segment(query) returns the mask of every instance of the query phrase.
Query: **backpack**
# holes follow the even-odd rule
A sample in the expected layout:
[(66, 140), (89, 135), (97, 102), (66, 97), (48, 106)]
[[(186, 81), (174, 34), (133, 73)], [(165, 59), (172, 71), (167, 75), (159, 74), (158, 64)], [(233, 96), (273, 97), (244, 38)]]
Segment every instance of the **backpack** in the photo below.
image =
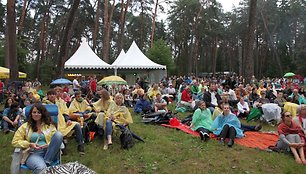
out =
[(120, 136), (121, 147), (124, 149), (128, 149), (134, 146), (135, 142), (133, 138), (133, 136), (130, 130), (126, 128), (127, 129), (122, 130), (122, 132)]

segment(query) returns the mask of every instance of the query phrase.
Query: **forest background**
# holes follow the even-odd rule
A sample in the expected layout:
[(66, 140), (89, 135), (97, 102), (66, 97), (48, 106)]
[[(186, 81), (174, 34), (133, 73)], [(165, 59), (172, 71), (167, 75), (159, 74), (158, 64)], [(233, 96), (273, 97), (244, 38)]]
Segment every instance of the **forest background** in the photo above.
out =
[[(8, 0), (6, 4), (1, 1), (0, 6), (0, 65), (11, 68), (11, 79), (17, 78), (17, 71), (27, 72), (31, 79), (37, 78), (44, 82), (49, 82), (56, 77), (63, 76), (64, 62), (75, 52), (79, 45), (82, 37), (87, 38), (92, 48), (102, 60), (110, 64), (114, 61), (122, 49), (126, 51), (133, 41), (137, 43), (141, 50), (152, 60), (160, 64), (167, 65), (168, 75), (180, 75), (191, 74), (200, 75), (204, 72), (218, 72), (231, 71), (249, 78), (254, 74), (257, 78), (268, 77), (281, 77), (287, 70), (306, 76), (306, 0), (241, 0), (238, 6), (229, 12), (222, 10), (221, 4), (214, 0), (80, 0), (71, 1), (67, 0)], [(166, 20), (156, 20), (156, 16), (167, 14)]]

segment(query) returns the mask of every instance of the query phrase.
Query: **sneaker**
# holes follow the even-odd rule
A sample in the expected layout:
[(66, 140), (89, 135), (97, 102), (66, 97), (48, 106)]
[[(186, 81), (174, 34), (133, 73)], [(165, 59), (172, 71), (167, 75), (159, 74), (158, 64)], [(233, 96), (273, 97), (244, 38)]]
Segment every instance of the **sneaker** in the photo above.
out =
[(255, 127), (255, 131), (258, 131), (262, 129), (262, 125), (261, 124), (257, 124)]
[(85, 154), (84, 145), (78, 145), (78, 148), (77, 148), (79, 152), (80, 155), (84, 155)]
[(108, 145), (106, 143), (105, 145), (104, 143), (103, 150), (107, 150), (108, 149)]
[(222, 145), (225, 145), (225, 141), (223, 137), (222, 139), (221, 137), (220, 142)]
[(204, 140), (204, 133), (203, 132), (199, 132), (199, 133), (201, 140)]
[(204, 141), (207, 141), (210, 137), (208, 133), (203, 133), (204, 137)]
[(230, 139), (228, 143), (228, 147), (232, 147), (234, 144), (234, 140), (232, 139)]

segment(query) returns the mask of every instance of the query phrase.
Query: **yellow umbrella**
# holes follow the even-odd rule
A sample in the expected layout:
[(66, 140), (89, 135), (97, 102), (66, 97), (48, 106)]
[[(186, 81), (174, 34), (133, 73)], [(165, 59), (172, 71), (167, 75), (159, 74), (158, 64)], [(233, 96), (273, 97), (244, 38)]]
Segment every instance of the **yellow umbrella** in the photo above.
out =
[(109, 76), (104, 78), (97, 83), (100, 85), (105, 85), (105, 84), (107, 85), (118, 84), (116, 85), (121, 84), (127, 84), (127, 82), (125, 80), (118, 76), (116, 76), (112, 75), (114, 76)]
[[(8, 79), (9, 77), (10, 70), (9, 69), (4, 67), (0, 67), (0, 79)], [(19, 72), (19, 78), (26, 78), (27, 76), (27, 74), (22, 72)]]

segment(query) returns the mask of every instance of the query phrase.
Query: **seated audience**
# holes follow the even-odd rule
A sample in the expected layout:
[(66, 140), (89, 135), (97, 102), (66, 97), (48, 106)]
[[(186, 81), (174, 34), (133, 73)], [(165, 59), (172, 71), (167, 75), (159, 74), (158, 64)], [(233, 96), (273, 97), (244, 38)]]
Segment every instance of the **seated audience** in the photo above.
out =
[(121, 93), (117, 93), (114, 99), (115, 103), (114, 107), (110, 108), (109, 113), (108, 111), (105, 115), (104, 121), (105, 125), (104, 127), (106, 134), (106, 141), (105, 141), (103, 149), (105, 150), (108, 149), (109, 146), (112, 145), (112, 133), (116, 123), (124, 126), (128, 126), (129, 124), (133, 123), (133, 120), (129, 111), (127, 107), (124, 106), (124, 97)]
[(3, 118), (2, 124), (4, 133), (9, 133), (10, 129), (12, 131), (16, 131), (21, 124), (20, 120), (21, 114), (20, 110), (19, 109), (19, 103), (15, 102), (11, 104), (9, 108), (6, 108), (3, 112)]
[[(57, 130), (61, 132), (61, 133), (64, 137), (68, 136), (71, 131), (75, 131), (76, 139), (78, 144), (77, 149), (81, 156), (85, 154), (84, 145), (83, 135), (81, 127), (79, 123), (75, 121), (72, 121), (69, 116), (69, 111), (66, 104), (62, 98), (61, 97), (62, 88), (56, 88), (56, 92), (53, 88), (47, 92), (47, 97), (43, 102), (46, 104), (56, 104), (58, 107), (58, 117)], [(65, 153), (67, 152), (65, 149)]]
[(161, 98), (161, 94), (157, 94), (155, 100), (153, 101), (154, 109), (155, 112), (168, 112), (167, 103), (164, 99)]
[(240, 98), (240, 99), (237, 105), (238, 111), (238, 117), (243, 118), (247, 118), (248, 115), (250, 110), (248, 103), (244, 101), (244, 98)]
[(25, 163), (28, 167), (34, 174), (39, 174), (48, 166), (54, 161), (58, 159), (63, 138), (62, 134), (56, 130), (56, 127), (53, 122), (52, 122), (48, 112), (44, 106), (40, 104), (34, 104), (30, 111), (28, 122), (24, 123), (16, 132), (13, 138), (12, 143), (13, 147), (26, 149), (29, 148), (31, 149), (31, 152)]
[(199, 132), (201, 139), (205, 141), (209, 139), (209, 133), (212, 131), (212, 127), (211, 126), (213, 121), (212, 121), (210, 109), (206, 108), (206, 105), (204, 101), (200, 101), (198, 104), (198, 109), (196, 109), (192, 117), (191, 129), (195, 131)]
[(146, 93), (140, 96), (138, 101), (136, 103), (134, 107), (134, 111), (135, 113), (139, 113), (143, 114), (148, 113), (152, 111), (152, 106), (151, 102), (147, 99), (147, 95)]
[(284, 102), (285, 104), (286, 100), (283, 96), (283, 92), (282, 91), (278, 91), (276, 99), (274, 100), (274, 104), (275, 103), (280, 107), (284, 107)]
[(241, 124), (239, 120), (236, 115), (235, 115), (230, 112), (230, 108), (229, 104), (224, 104), (223, 109), (223, 113), (216, 117), (212, 124), (213, 133), (218, 136), (220, 137), (220, 142), (225, 145), (225, 142), (226, 138), (229, 138), (228, 144), (228, 147), (232, 147), (234, 144), (234, 139), (235, 137), (240, 138), (244, 136), (243, 132), (241, 129)]
[(280, 138), (276, 145), (277, 149), (281, 149), (291, 151), (294, 156), (296, 162), (300, 164), (306, 164), (303, 147), (304, 146), (305, 136), (304, 132), (301, 127), (294, 122), (292, 120), (292, 116), (290, 112), (283, 112), (282, 117), (282, 121), (280, 125), (278, 127), (278, 131)]

